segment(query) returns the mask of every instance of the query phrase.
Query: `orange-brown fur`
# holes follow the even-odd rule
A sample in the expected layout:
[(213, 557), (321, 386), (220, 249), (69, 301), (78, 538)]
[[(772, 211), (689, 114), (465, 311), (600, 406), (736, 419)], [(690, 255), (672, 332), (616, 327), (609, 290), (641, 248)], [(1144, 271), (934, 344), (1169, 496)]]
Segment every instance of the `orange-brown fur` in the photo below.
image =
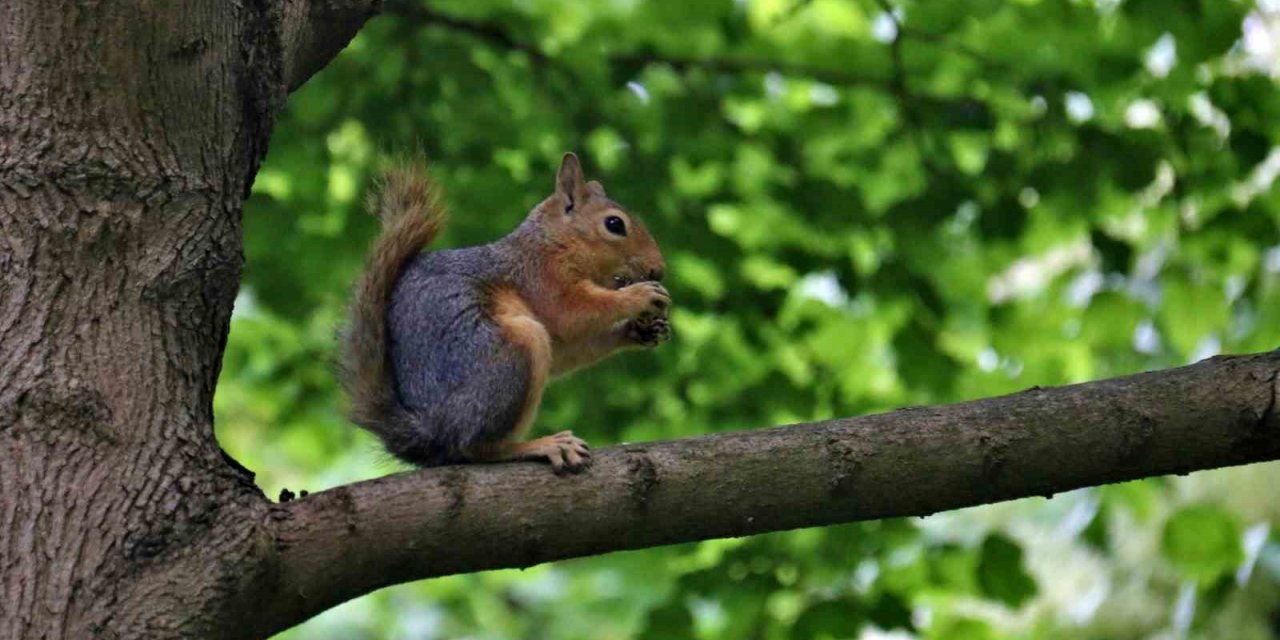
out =
[(544, 388), (550, 376), (552, 360), (552, 343), (545, 327), (533, 314), (526, 303), (514, 289), (504, 288), (494, 292), (491, 304), (491, 317), (499, 324), (508, 340), (526, 350), (529, 356), (530, 376), (524, 407), (509, 439), (521, 439), (527, 433), (537, 414)]
[[(656, 298), (668, 299), (662, 287), (643, 285), (615, 288), (614, 276), (623, 276), (632, 281), (661, 279), (664, 264), (656, 243), (643, 225), (605, 199), (599, 183), (591, 182), (585, 186), (586, 200), (570, 220), (551, 221), (548, 225), (561, 225), (553, 253), (542, 262), (540, 286), (525, 292), (529, 303), (553, 339), (554, 353), (553, 376), (560, 376), (593, 363), (628, 345), (623, 338), (622, 324), (645, 313), (661, 311), (654, 307)], [(620, 239), (601, 237), (599, 220), (611, 215), (623, 218), (629, 230), (628, 236)], [(563, 203), (554, 196), (542, 205), (548, 208), (562, 207)], [(619, 245), (611, 248), (609, 240)]]
[(437, 188), (421, 166), (407, 165), (387, 171), (377, 196), (371, 196), (367, 204), (369, 212), (380, 219), (384, 229), (372, 246), (364, 273), (356, 285), (351, 323), (344, 341), (342, 381), (352, 402), (351, 415), (353, 422), (377, 432), (393, 413), (394, 385), (385, 347), (387, 306), (398, 277), (405, 265), (433, 240), (447, 222), (447, 210), (441, 205)]

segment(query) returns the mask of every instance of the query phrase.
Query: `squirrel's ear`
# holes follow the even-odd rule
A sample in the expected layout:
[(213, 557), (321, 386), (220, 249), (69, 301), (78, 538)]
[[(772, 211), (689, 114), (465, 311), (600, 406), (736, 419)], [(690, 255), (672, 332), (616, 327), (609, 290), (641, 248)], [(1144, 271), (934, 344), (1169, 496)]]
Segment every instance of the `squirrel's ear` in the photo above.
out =
[(556, 194), (562, 196), (565, 202), (565, 212), (568, 213), (572, 211), (583, 193), (585, 188), (585, 179), (577, 156), (571, 152), (565, 154), (560, 168), (557, 174), (556, 189)]
[(595, 197), (604, 198), (607, 196), (601, 183), (597, 181), (593, 180), (586, 183), (585, 187), (588, 194)]

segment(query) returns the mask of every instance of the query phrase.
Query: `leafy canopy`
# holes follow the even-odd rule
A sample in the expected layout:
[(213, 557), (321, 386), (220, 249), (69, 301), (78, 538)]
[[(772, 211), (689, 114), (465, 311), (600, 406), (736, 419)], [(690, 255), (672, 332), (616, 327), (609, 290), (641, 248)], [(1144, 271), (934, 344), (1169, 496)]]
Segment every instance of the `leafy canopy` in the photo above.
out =
[[(1260, 351), (1280, 345), (1280, 197), (1270, 184), (1280, 170), (1280, 96), (1273, 77), (1280, 22), (1275, 7), (1231, 0), (877, 0), (468, 0), (388, 0), (387, 16), (373, 20), (343, 55), (290, 99), (245, 214), (247, 268), (215, 405), (220, 439), (269, 491), (315, 489), (394, 471), (369, 438), (346, 424), (333, 374), (334, 334), (375, 223), (361, 212), (362, 194), (385, 157), (424, 149), (455, 213), (440, 246), (483, 243), (509, 231), (550, 188), (559, 154), (576, 149), (612, 195), (646, 220), (668, 257), (676, 339), (655, 352), (627, 354), (549, 389), (540, 421), (543, 431), (571, 428), (596, 444), (669, 438), (946, 402), (1180, 364), (1221, 351)], [(1190, 630), (1208, 637), (1264, 637), (1280, 591), (1280, 551), (1272, 539), (1274, 466), (1234, 473), (1130, 484), (913, 521), (885, 521), (611, 555), (532, 569), (447, 578), (384, 591), (326, 614), (287, 637), (851, 638), (874, 628), (922, 638), (1124, 638)]]

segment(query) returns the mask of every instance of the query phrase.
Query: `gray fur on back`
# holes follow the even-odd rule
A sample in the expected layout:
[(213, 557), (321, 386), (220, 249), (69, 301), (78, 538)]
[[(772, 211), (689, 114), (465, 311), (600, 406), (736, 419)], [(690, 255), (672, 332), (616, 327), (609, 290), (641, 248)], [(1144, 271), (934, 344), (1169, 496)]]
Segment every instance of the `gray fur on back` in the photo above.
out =
[(509, 342), (489, 315), (491, 289), (518, 276), (505, 259), (503, 248), (492, 244), (420, 254), (407, 266), (396, 285), (387, 314), (389, 351), (403, 426), (385, 443), (395, 455), (424, 465), (463, 461), (465, 448), (476, 443), (498, 441), (508, 435), (519, 418), (529, 390), (530, 366), (528, 353)]

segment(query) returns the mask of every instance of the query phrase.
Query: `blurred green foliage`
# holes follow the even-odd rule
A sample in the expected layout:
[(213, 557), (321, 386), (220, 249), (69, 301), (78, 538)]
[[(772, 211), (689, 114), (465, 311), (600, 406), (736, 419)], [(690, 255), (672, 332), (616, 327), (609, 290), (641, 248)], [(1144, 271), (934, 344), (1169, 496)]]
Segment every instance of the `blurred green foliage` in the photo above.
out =
[[(375, 224), (360, 211), (363, 192), (386, 157), (423, 149), (455, 212), (442, 247), (485, 242), (507, 232), (550, 188), (560, 153), (576, 149), (613, 197), (643, 217), (665, 248), (675, 306), (676, 339), (653, 353), (630, 353), (550, 388), (539, 423), (544, 431), (572, 428), (598, 446), (857, 414), (978, 397), (1183, 364), (1222, 351), (1260, 351), (1280, 346), (1280, 196), (1272, 183), (1280, 169), (1280, 6), (1227, 0), (879, 0), (435, 0), (388, 0), (388, 15), (374, 20), (338, 59), (289, 99), (245, 214), (247, 266), (215, 405), (220, 442), (274, 495), (282, 488), (316, 490), (397, 470), (368, 437), (347, 425), (334, 377), (335, 330)], [(874, 522), (585, 558), (531, 569), (452, 577), (389, 589), (335, 609), (282, 637), (307, 638), (1270, 638), (1280, 631), (1280, 505), (1273, 498), (1280, 469), (1262, 466), (1092, 489), (909, 521)]]

